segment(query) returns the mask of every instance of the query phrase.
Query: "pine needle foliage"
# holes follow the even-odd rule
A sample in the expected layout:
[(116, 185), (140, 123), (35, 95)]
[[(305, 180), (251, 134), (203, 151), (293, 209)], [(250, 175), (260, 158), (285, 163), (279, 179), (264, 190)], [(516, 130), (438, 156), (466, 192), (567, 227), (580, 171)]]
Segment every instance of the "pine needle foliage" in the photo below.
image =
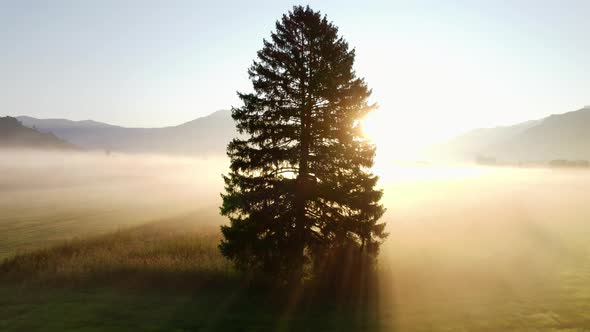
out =
[(296, 6), (276, 22), (276, 29), (259, 52), (248, 72), (253, 88), (253, 93), (238, 93), (243, 103), (242, 107), (232, 109), (232, 116), (242, 137), (231, 140), (227, 150), (231, 163), (229, 175), (224, 176), (225, 186), (221, 214), (229, 218), (230, 225), (222, 227), (223, 239), (220, 245), (221, 252), (243, 270), (261, 273), (279, 281), (299, 281), (316, 275), (343, 253), (372, 258), (376, 257), (381, 242), (385, 239), (384, 224), (377, 222), (385, 211), (380, 202), (382, 191), (375, 188), (378, 178), (370, 172), (376, 148), (363, 136), (360, 121), (377, 106), (368, 102), (371, 92), (362, 78), (358, 78), (353, 69), (355, 52), (338, 33), (338, 28), (324, 16), (308, 7)]

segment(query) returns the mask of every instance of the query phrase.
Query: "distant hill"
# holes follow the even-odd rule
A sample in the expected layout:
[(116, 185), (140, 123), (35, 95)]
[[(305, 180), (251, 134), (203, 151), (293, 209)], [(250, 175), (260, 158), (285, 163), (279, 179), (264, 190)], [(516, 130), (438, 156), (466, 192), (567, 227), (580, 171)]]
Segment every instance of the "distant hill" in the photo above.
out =
[(25, 126), (35, 127), (44, 132), (52, 132), (58, 137), (72, 143), (91, 150), (107, 150), (132, 153), (148, 153), (210, 156), (217, 155), (225, 155), (226, 147), (230, 140), (237, 135), (230, 110), (222, 110), (177, 126), (158, 128), (129, 128), (111, 125), (90, 120), (82, 121), (74, 121), (63, 119), (40, 119), (24, 116), (17, 117)]
[(573, 160), (590, 159), (590, 105), (578, 110), (562, 114), (552, 115), (543, 119), (525, 122), (511, 126), (473, 130), (433, 149), (440, 155), (450, 156), (455, 158), (472, 160), (478, 156), (492, 157), (500, 161), (513, 162), (541, 162), (559, 159)]
[[(208, 156), (223, 156), (228, 142), (237, 134), (230, 110), (222, 110), (177, 126), (158, 128), (129, 128), (92, 121), (74, 121), (63, 119), (39, 119), (23, 116), (18, 117), (22, 124), (45, 133), (53, 133), (58, 138), (87, 149), (107, 150), (132, 153), (147, 153)], [(521, 123), (512, 126), (478, 129), (466, 133), (446, 143), (435, 146), (426, 153), (432, 158), (474, 161), (478, 156), (505, 162), (544, 162), (561, 159), (570, 160), (590, 159), (590, 105), (579, 110)]]
[(19, 148), (48, 149), (71, 150), (77, 149), (77, 147), (60, 139), (51, 133), (42, 133), (35, 129), (27, 127), (22, 125), (17, 118), (7, 116), (5, 117), (0, 117), (0, 148)]

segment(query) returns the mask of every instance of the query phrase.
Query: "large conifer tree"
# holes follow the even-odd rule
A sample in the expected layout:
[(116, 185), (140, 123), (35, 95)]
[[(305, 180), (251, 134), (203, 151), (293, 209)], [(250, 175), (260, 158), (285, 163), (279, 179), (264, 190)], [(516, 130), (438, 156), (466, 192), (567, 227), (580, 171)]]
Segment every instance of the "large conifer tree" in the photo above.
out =
[(233, 140), (228, 147), (231, 166), (228, 176), (224, 176), (225, 188), (221, 213), (230, 218), (231, 226), (222, 226), (223, 239), (220, 245), (221, 252), (241, 269), (266, 273), (281, 280), (294, 277), (299, 280), (305, 271), (318, 271), (326, 257), (339, 250), (351, 248), (370, 257), (375, 257), (380, 243), (385, 238), (384, 223), (377, 223), (385, 209), (378, 203), (383, 193), (375, 188), (377, 178), (369, 170), (373, 163), (375, 148), (362, 135), (359, 120), (376, 107), (367, 101), (371, 93), (363, 79), (356, 77), (353, 68), (355, 53), (338, 33), (338, 29), (323, 16), (307, 7), (296, 6), (276, 23), (276, 29), (264, 43), (248, 73), (253, 85), (254, 93), (238, 93), (245, 106), (232, 109), (232, 115), (242, 136)]

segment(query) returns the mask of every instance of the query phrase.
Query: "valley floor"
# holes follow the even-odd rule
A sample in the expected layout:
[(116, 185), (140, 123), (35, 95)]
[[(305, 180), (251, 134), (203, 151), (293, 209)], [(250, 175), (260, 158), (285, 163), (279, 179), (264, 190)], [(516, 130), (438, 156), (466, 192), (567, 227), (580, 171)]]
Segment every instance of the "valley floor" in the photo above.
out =
[(302, 301), (295, 292), (282, 298), (261, 289), (243, 287), (240, 277), (217, 252), (218, 234), (213, 228), (192, 229), (184, 218), (175, 218), (98, 236), (76, 240), (6, 259), (0, 267), (0, 327), (2, 331), (263, 331), (461, 331), (586, 331), (590, 326), (590, 264), (587, 259), (573, 260), (568, 256), (546, 262), (525, 257), (504, 259), (464, 257), (450, 258), (443, 253), (424, 262), (425, 257), (415, 256), (413, 260), (406, 260), (399, 256), (383, 263), (377, 292), (367, 301), (350, 302), (319, 297), (311, 301)]
[[(220, 219), (216, 207), (220, 181), (209, 181), (224, 170), (189, 161), (108, 159), (100, 170), (88, 172), (95, 160), (83, 158), (65, 166), (55, 161), (53, 177), (42, 176), (33, 162), (27, 168), (0, 163), (2, 170), (0, 191), (0, 305), (0, 331), (426, 331), (590, 331), (590, 207), (587, 203), (587, 190), (590, 186), (590, 172), (461, 168), (436, 169), (429, 167), (386, 169), (383, 179), (389, 236), (381, 250), (377, 291), (363, 301), (300, 296), (298, 290), (283, 294), (269, 294), (265, 290), (243, 286), (243, 279), (217, 251)], [(37, 178), (26, 173), (30, 168)]]

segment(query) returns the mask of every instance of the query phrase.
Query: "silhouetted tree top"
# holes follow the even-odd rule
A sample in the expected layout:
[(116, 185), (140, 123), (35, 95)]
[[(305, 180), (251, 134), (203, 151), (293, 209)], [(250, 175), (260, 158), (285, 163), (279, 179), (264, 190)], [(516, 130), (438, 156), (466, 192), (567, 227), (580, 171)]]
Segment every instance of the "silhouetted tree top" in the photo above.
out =
[(228, 146), (228, 154), (231, 160), (230, 173), (224, 177), (225, 183), (221, 213), (230, 219), (230, 226), (222, 226), (224, 239), (219, 246), (223, 254), (234, 261), (240, 269), (262, 272), (282, 280), (296, 280), (321, 273), (332, 257), (340, 257), (340, 252), (346, 251), (356, 255), (375, 257), (380, 243), (385, 238), (384, 225), (377, 222), (385, 210), (379, 202), (383, 192), (375, 189), (377, 178), (369, 170), (373, 163), (375, 148), (362, 134), (359, 121), (376, 106), (367, 102), (371, 93), (363, 79), (356, 77), (353, 67), (355, 53), (338, 33), (338, 29), (324, 16), (308, 7), (296, 6), (276, 23), (276, 29), (257, 54), (257, 58), (248, 71), (254, 92), (239, 94), (244, 106), (232, 109), (232, 115), (243, 138), (236, 138)]

